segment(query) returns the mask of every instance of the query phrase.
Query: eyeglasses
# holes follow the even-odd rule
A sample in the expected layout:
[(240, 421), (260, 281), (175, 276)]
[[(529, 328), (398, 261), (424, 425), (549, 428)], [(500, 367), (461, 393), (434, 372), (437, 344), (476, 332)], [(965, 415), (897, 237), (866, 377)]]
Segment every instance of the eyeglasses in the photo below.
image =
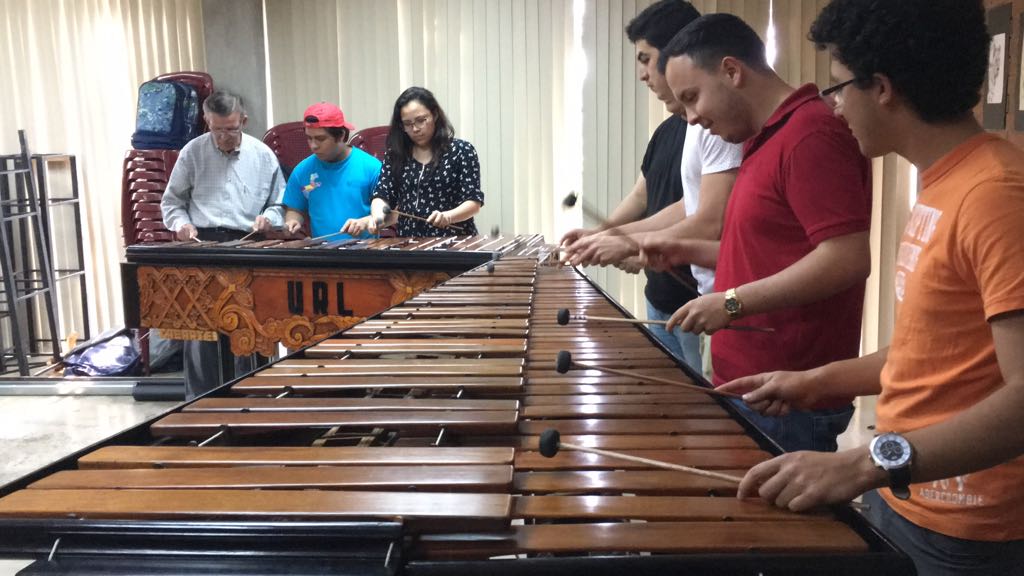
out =
[(211, 129), (210, 132), (217, 136), (222, 137), (237, 136), (242, 133), (242, 129), (240, 126), (239, 128), (229, 129)]
[(402, 124), (404, 131), (410, 131), (414, 129), (422, 129), (428, 122), (432, 120), (432, 115), (426, 115), (417, 118), (411, 121), (403, 121)]
[(854, 77), (848, 80), (832, 86), (819, 92), (820, 97), (827, 100), (831, 98), (834, 99), (840, 97), (841, 91), (846, 86), (855, 82), (858, 78)]

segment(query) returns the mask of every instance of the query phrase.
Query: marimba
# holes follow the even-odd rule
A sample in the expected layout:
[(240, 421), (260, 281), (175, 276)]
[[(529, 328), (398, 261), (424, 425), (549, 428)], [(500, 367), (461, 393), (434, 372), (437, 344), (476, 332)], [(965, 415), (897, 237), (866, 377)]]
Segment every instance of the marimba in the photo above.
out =
[(401, 302), (445, 280), (481, 264), (502, 257), (534, 254), (544, 246), (541, 235), (525, 236), (351, 239), (249, 240), (222, 242), (184, 242), (137, 244), (127, 247), (122, 273), (126, 326), (133, 328), (156, 328), (164, 338), (215, 341), (219, 332), (229, 337), (232, 353), (240, 356), (258, 352), (266, 356), (275, 355), (278, 342), (293, 349), (308, 345)]
[[(620, 324), (556, 324), (557, 309), (567, 306), (591, 316), (625, 316), (625, 312), (573, 269), (538, 265), (537, 257), (510, 257), (454, 278), (347, 330), (96, 446), (82, 451), (0, 490), (0, 531), (10, 536), (0, 549), (54, 556), (61, 562), (169, 566), (188, 572), (257, 569), (370, 574), (665, 574), (672, 573), (769, 574), (910, 574), (913, 566), (847, 506), (798, 515), (757, 500), (737, 501), (734, 483), (570, 450), (546, 459), (537, 452), (539, 434), (548, 429), (559, 429), (563, 441), (736, 475), (778, 452), (778, 448), (725, 402), (707, 394), (645, 379), (648, 375), (707, 385), (701, 377), (675, 361), (641, 329)], [(613, 375), (600, 370), (555, 371), (555, 357), (561, 349), (593, 364), (636, 372), (642, 376)]]

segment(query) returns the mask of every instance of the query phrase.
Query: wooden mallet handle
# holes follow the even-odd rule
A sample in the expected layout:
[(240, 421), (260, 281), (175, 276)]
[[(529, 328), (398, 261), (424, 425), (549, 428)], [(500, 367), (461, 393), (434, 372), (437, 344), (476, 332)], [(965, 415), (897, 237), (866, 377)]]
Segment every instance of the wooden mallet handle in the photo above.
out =
[[(399, 216), (430, 223), (428, 219), (424, 217), (412, 214), (406, 213), (390, 208), (390, 206), (386, 206), (382, 209), (385, 216), (391, 213), (393, 213)], [(454, 224), (450, 224), (445, 227), (462, 232), (463, 228), (460, 226)]]
[(585, 362), (573, 361), (570, 351), (562, 350), (556, 355), (556, 370), (563, 374), (568, 372), (574, 365), (586, 369), (593, 369), (605, 372), (639, 379), (651, 382), (676, 386), (711, 395), (740, 399), (741, 395), (722, 391), (697, 385), (643, 374), (639, 373), (602, 366)]
[(740, 484), (741, 478), (727, 474), (705, 470), (631, 455), (617, 452), (577, 445), (560, 441), (560, 433), (554, 429), (547, 429), (540, 435), (539, 450), (542, 455), (549, 458), (555, 456), (560, 449), (566, 449), (596, 454), (603, 456), (640, 463), (653, 467), (683, 472), (720, 480), (736, 484)]
[[(647, 324), (666, 325), (668, 320), (649, 320), (625, 318), (582, 315), (571, 315), (569, 310), (563, 308), (558, 311), (557, 318), (558, 325), (567, 325), (572, 317), (578, 320), (587, 321), (592, 320), (599, 321), (638, 324)], [(722, 328), (729, 330), (773, 333), (775, 328), (750, 326), (730, 326)]]

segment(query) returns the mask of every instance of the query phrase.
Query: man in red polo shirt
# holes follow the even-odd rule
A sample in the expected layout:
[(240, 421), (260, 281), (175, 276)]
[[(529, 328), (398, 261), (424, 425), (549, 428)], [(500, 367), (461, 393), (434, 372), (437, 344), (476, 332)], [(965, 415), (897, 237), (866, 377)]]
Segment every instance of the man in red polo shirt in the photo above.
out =
[[(730, 142), (744, 142), (743, 159), (726, 212), (721, 242), (652, 237), (644, 242), (645, 258), (656, 267), (689, 263), (716, 268), (715, 292), (687, 303), (671, 317), (667, 329), (677, 324), (687, 331), (713, 333), (731, 324), (772, 329), (764, 332), (732, 330), (717, 332), (711, 342), (714, 385), (770, 370), (802, 370), (858, 356), (864, 284), (870, 270), (871, 177), (869, 164), (846, 125), (834, 115), (812, 84), (795, 89), (778, 77), (766, 62), (764, 44), (748, 24), (729, 14), (710, 14), (697, 19), (681, 31), (662, 52), (659, 64), (665, 71), (670, 88), (685, 107), (688, 122), (701, 125)], [(846, 428), (853, 411), (850, 398), (841, 398), (781, 417), (760, 416), (738, 401), (735, 405), (786, 450), (836, 450), (836, 437)]]

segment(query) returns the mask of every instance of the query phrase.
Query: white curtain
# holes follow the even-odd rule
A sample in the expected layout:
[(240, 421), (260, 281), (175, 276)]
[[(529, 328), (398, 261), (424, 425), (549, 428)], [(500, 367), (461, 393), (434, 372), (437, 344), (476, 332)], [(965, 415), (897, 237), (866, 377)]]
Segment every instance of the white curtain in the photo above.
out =
[(474, 144), (480, 156), (485, 206), (477, 220), (482, 233), (496, 226), (504, 233), (545, 233), (550, 239), (555, 233), (556, 207), (563, 191), (556, 190), (557, 149), (563, 148), (565, 56), (571, 47), (571, 0), (276, 0), (266, 3), (274, 124), (298, 120), (307, 105), (324, 99), (338, 104), (357, 128), (389, 124), (394, 101), (404, 88), (418, 84), (432, 90), (460, 136)]
[(0, 147), (2, 154), (18, 151), (17, 129), (26, 129), (33, 152), (62, 152), (76, 155), (82, 207), (82, 242), (85, 248), (91, 323), (94, 332), (123, 325), (121, 290), (119, 270), (123, 244), (120, 225), (120, 192), (123, 154), (129, 147), (134, 125), (138, 84), (162, 73), (184, 70), (203, 70), (205, 66), (200, 0), (0, 0), (0, 65), (4, 80), (0, 85)]
[[(395, 97), (406, 87), (420, 84), (435, 92), (461, 137), (473, 142), (480, 154), (486, 203), (479, 219), (482, 232), (497, 226), (504, 233), (544, 233), (551, 242), (582, 220), (579, 211), (563, 212), (559, 204), (567, 192), (576, 191), (601, 214), (609, 214), (633, 185), (649, 135), (665, 116), (664, 108), (635, 77), (633, 48), (623, 32), (626, 23), (653, 0), (269, 0), (265, 1), (273, 123), (298, 120), (307, 105), (322, 100), (337, 102), (357, 128), (387, 124)], [(78, 155), (83, 197), (84, 232), (93, 325), (101, 329), (122, 324), (118, 264), (121, 257), (119, 202), (122, 157), (133, 129), (137, 85), (163, 72), (205, 69), (201, 0), (0, 0), (0, 64), (8, 81), (0, 85), (0, 153), (17, 151), (16, 129), (26, 127), (35, 151), (69, 152)], [(913, 178), (907, 162), (893, 157), (875, 161), (874, 271), (867, 287), (864, 346), (867, 353), (887, 343), (892, 321), (892, 251), (906, 217)], [(695, 0), (694, 5), (703, 13), (722, 11), (738, 14), (767, 39), (771, 11), (778, 51), (776, 67), (786, 82), (828, 84), (828, 58), (805, 39), (809, 26), (827, 0)], [(636, 313), (643, 314), (642, 278), (599, 269), (591, 271), (612, 295)]]

